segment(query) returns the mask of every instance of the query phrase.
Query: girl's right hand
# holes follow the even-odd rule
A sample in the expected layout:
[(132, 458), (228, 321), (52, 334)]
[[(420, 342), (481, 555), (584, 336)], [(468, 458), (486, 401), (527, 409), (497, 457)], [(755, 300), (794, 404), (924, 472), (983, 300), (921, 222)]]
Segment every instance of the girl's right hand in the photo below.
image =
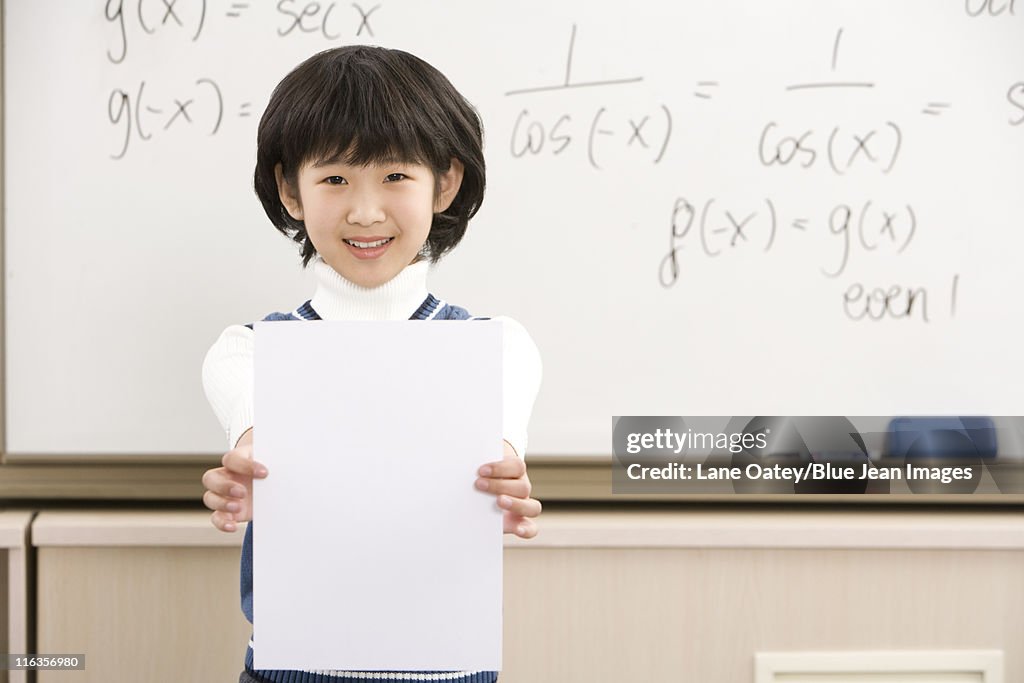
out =
[(252, 477), (263, 478), (267, 476), (266, 468), (253, 460), (253, 431), (250, 427), (241, 437), (234, 448), (226, 453), (222, 459), (222, 466), (208, 470), (203, 474), (202, 481), (206, 490), (203, 496), (203, 503), (214, 512), (211, 517), (212, 524), (222, 531), (233, 532), (237, 530), (237, 523), (252, 519)]

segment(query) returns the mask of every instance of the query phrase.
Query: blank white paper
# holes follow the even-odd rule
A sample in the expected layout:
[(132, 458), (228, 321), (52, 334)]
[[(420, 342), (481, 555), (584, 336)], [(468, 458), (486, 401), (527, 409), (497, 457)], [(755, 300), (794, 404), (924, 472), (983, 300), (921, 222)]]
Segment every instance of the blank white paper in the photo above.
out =
[(277, 321), (255, 323), (254, 456), (270, 470), (267, 479), (254, 481), (254, 664), (259, 669), (414, 670), (500, 670), (502, 630), (502, 515), (494, 496), (474, 488), (479, 466), (502, 458), (502, 337), (500, 321)]

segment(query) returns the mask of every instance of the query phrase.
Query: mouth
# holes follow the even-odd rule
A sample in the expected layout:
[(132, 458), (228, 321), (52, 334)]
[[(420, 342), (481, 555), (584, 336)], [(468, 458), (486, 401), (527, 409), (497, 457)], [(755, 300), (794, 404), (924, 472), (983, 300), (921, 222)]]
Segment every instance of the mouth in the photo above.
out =
[(383, 238), (372, 241), (358, 241), (350, 239), (343, 240), (348, 244), (355, 247), (363, 249), (379, 247), (393, 240), (392, 236), (387, 238)]
[(381, 237), (368, 240), (342, 239), (352, 254), (361, 259), (371, 259), (376, 258), (383, 254), (395, 237)]

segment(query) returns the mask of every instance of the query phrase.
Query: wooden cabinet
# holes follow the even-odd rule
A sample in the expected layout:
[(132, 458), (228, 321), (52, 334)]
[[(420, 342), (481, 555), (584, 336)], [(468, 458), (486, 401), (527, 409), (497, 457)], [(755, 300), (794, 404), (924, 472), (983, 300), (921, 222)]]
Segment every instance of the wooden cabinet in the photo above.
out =
[[(0, 654), (23, 654), (29, 652), (28, 640), (29, 632), (29, 554), (27, 549), (28, 533), (33, 513), (26, 511), (0, 511)], [(27, 672), (0, 670), (0, 683), (26, 683), (28, 679)]]
[[(506, 538), (504, 664), (500, 683), (559, 681), (753, 681), (756, 652), (851, 651), (1001, 651), (1006, 682), (1024, 679), (1024, 517), (1018, 510), (820, 509), (779, 510), (763, 506), (755, 508), (590, 509), (547, 510), (541, 518), (541, 535), (530, 541)], [(33, 523), (32, 540), (37, 552), (37, 652), (86, 653), (85, 672), (39, 672), (38, 683), (144, 680), (151, 683), (237, 680), (250, 631), (238, 607), (238, 555), (241, 536), (217, 533), (204, 512), (42, 512)]]

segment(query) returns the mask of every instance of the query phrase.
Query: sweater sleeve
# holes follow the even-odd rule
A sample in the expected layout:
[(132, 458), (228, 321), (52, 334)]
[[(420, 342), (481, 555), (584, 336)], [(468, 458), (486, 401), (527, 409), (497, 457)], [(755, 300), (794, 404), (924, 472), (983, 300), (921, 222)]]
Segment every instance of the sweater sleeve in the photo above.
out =
[(542, 375), (542, 362), (536, 344), (523, 326), (512, 318), (504, 317), (495, 317), (503, 323), (503, 429), (504, 437), (520, 457), (525, 457), (528, 440), (528, 423), (539, 388)]
[(240, 324), (226, 328), (207, 353), (202, 366), (202, 379), (205, 394), (227, 437), (229, 449), (234, 447), (243, 433), (253, 425), (253, 367), (254, 331)]
[[(253, 425), (253, 365), (254, 331), (242, 325), (232, 325), (223, 332), (206, 354), (202, 370), (202, 377), (205, 394), (227, 437), (229, 449), (233, 448), (243, 433)], [(541, 380), (542, 368), (539, 352), (531, 337), (522, 325), (509, 317), (494, 318), (503, 322), (503, 438), (510, 443), (520, 458), (525, 456), (528, 439), (528, 423)]]

